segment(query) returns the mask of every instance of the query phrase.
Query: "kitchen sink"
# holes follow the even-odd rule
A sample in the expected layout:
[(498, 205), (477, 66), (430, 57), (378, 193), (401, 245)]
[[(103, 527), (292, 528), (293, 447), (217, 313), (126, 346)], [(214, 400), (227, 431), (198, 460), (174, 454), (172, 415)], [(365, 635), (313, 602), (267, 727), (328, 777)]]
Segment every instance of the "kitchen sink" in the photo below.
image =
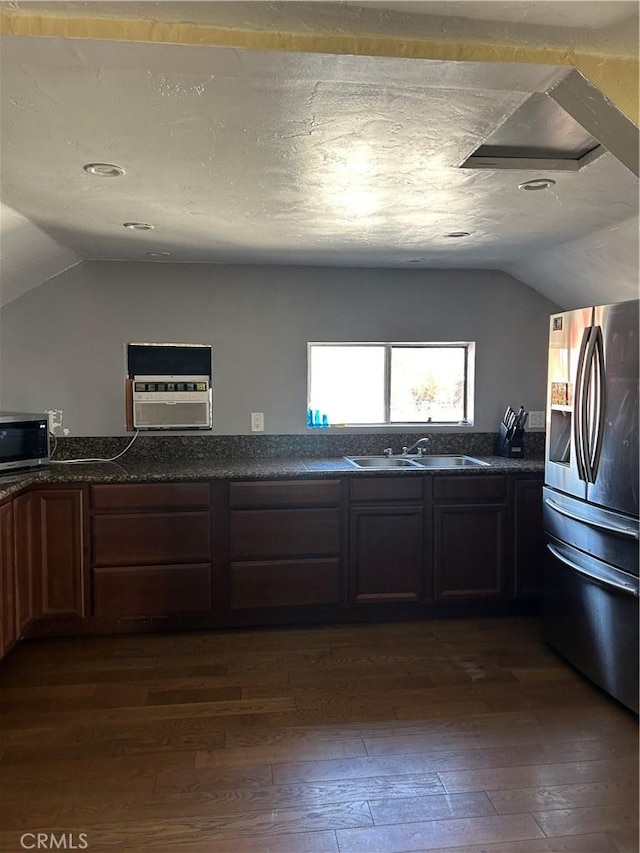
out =
[(488, 467), (489, 463), (483, 462), (472, 457), (461, 455), (427, 455), (415, 460), (416, 464), (420, 467), (442, 469), (440, 468), (479, 467)]
[(404, 457), (370, 456), (363, 456), (359, 457), (343, 457), (356, 467), (364, 468), (383, 469), (406, 468), (416, 468), (420, 467), (415, 460)]
[(373, 469), (396, 469), (400, 468), (409, 469), (421, 468), (436, 469), (459, 468), (483, 467), (489, 464), (465, 455), (428, 455), (424, 456), (407, 457), (397, 456), (371, 456), (343, 457), (355, 467)]

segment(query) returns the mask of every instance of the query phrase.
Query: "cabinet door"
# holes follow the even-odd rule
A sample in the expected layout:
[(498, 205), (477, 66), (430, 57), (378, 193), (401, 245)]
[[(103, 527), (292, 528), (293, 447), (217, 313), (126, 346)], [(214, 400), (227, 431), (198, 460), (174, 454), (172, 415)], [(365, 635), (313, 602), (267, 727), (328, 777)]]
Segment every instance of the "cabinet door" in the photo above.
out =
[(424, 598), (424, 527), (422, 506), (401, 505), (397, 506), (368, 506), (352, 507), (350, 513), (350, 546), (349, 599), (351, 603), (364, 604), (419, 602)]
[(40, 490), (35, 492), (35, 516), (39, 541), (37, 581), (36, 617), (51, 617), (84, 616), (83, 527), (83, 491), (79, 489), (63, 489)]
[(35, 535), (34, 518), (34, 499), (31, 493), (20, 496), (14, 500), (15, 570), (16, 605), (16, 628), (18, 637), (22, 636), (35, 615), (34, 539)]
[(0, 506), (0, 656), (5, 654), (15, 643), (17, 638), (15, 614), (15, 579), (14, 556), (13, 509), (12, 501)]
[(515, 483), (514, 497), (515, 507), (514, 572), (514, 596), (521, 599), (535, 597), (541, 595), (542, 574), (545, 550), (542, 515), (542, 491), (543, 483), (541, 478), (524, 479), (518, 478)]
[(506, 507), (498, 505), (479, 504), (475, 505), (440, 505), (434, 507), (434, 565), (435, 595), (438, 600), (456, 598), (485, 597), (498, 597), (503, 595), (505, 579), (505, 551)]

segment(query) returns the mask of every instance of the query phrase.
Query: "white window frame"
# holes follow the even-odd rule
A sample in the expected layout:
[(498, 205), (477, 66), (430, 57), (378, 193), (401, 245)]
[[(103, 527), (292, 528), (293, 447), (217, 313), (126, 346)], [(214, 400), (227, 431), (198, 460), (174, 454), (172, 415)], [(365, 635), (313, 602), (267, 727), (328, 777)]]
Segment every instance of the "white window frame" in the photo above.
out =
[[(475, 349), (476, 345), (474, 341), (423, 342), (362, 342), (354, 341), (348, 342), (314, 341), (307, 344), (307, 393), (308, 407), (311, 388), (311, 352), (313, 347), (381, 347), (385, 348), (384, 365), (384, 421), (373, 423), (360, 422), (340, 424), (345, 427), (377, 427), (392, 428), (401, 427), (405, 428), (442, 426), (447, 427), (468, 427), (474, 425), (475, 369)], [(391, 350), (400, 348), (417, 349), (434, 349), (451, 348), (464, 350), (464, 368), (463, 419), (459, 421), (434, 421), (430, 419), (423, 421), (390, 421), (391, 401)]]

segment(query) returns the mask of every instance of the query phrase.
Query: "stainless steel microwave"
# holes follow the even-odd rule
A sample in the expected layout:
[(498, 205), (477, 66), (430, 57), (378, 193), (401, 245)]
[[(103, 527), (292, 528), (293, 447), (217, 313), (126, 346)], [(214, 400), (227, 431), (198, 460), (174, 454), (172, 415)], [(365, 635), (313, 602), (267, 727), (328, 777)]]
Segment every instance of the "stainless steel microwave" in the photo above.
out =
[(33, 467), (45, 464), (49, 461), (49, 426), (47, 414), (34, 414), (10, 412), (0, 412), (0, 472), (8, 470)]

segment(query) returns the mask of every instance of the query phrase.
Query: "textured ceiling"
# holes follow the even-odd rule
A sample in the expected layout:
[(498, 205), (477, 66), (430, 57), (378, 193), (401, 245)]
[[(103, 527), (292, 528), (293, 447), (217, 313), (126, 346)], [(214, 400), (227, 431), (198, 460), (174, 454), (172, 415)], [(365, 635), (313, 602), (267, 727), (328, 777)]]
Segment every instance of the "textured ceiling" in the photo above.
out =
[[(459, 165), (533, 95), (538, 99), (568, 73), (558, 67), (240, 50), (229, 48), (9, 36), (1, 51), (2, 216), (3, 242), (3, 302), (77, 261), (86, 258), (150, 260), (149, 252), (168, 252), (172, 262), (273, 263), (387, 267), (479, 267), (521, 270), (558, 247), (632, 219), (638, 211), (637, 180), (615, 155), (606, 152), (580, 171), (466, 170)], [(615, 25), (634, 3), (572, 4), (591, 8), (590, 28)], [(492, 21), (493, 7), (522, 7), (515, 20), (537, 23), (542, 3), (478, 3), (477, 15)], [(127, 173), (119, 179), (91, 178), (81, 167), (90, 162), (118, 163)], [(29, 244), (42, 247), (41, 264), (30, 280), (19, 256)], [(523, 192), (517, 184), (544, 174), (557, 182), (549, 191)], [(426, 6), (441, 15), (476, 3), (394, 3), (393, 7)], [(153, 231), (130, 231), (122, 225), (131, 221), (151, 223)], [(565, 4), (547, 3), (563, 21)], [(446, 236), (459, 231), (471, 232), (466, 239)], [(109, 4), (151, 8), (159, 4)], [(392, 4), (359, 4), (380, 9)], [(221, 5), (184, 3), (185, 7)]]

